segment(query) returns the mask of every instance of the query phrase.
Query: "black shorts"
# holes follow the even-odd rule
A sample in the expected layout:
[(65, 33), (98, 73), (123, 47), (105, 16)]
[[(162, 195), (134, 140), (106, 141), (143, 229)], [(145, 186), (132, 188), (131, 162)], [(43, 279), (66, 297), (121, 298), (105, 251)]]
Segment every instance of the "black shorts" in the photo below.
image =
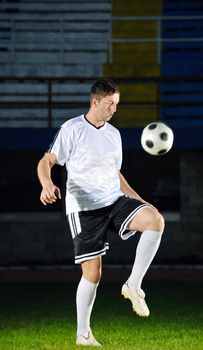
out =
[(111, 205), (101, 208), (95, 210), (75, 212), (68, 215), (68, 220), (73, 240), (75, 256), (75, 263), (79, 263), (96, 258), (96, 257), (104, 255), (109, 247), (107, 240), (108, 231), (112, 231), (119, 235), (123, 240), (127, 239), (135, 233), (135, 231), (130, 231), (126, 229), (127, 224), (130, 222), (137, 212), (148, 205), (137, 200), (124, 196), (122, 196)]

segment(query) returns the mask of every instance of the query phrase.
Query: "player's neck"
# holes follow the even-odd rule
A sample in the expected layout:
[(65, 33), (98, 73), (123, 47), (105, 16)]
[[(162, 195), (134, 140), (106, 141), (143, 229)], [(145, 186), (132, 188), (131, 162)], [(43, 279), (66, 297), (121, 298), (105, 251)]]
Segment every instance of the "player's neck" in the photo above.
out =
[(97, 115), (95, 115), (90, 112), (88, 112), (85, 116), (86, 119), (92, 124), (96, 127), (98, 128), (104, 125), (105, 123), (105, 122), (100, 120), (95, 116)]

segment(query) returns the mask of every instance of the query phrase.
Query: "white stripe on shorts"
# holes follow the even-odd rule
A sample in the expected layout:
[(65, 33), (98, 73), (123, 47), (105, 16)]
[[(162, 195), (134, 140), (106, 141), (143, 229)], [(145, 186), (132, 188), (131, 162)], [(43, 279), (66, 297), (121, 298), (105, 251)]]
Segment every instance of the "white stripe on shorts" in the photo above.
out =
[(84, 262), (82, 261), (90, 260), (95, 258), (106, 254), (106, 250), (110, 249), (109, 248), (109, 245), (106, 241), (105, 246), (102, 250), (91, 253), (83, 254), (75, 257), (75, 261), (76, 265), (78, 263)]
[(119, 234), (123, 240), (127, 240), (130, 237), (135, 234), (136, 231), (129, 231), (125, 233), (126, 228), (128, 224), (140, 210), (150, 205), (146, 204), (142, 204), (129, 214), (128, 216), (121, 225), (119, 232)]
[(73, 239), (81, 232), (81, 228), (79, 216), (78, 212), (74, 212), (76, 213), (72, 213), (68, 214), (68, 219), (70, 227), (71, 234)]

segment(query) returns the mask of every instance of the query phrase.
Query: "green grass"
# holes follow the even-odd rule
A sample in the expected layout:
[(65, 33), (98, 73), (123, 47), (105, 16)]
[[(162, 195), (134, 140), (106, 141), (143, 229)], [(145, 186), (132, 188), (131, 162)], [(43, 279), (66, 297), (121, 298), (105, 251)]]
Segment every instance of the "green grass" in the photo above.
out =
[[(132, 311), (130, 302), (120, 296), (120, 284), (114, 283), (101, 283), (99, 288), (92, 318), (92, 326), (95, 336), (103, 345), (102, 349), (117, 350), (203, 350), (203, 282), (174, 282), (145, 282), (144, 287), (147, 296), (147, 300), (151, 313), (150, 317), (146, 319), (138, 318)], [(75, 346), (76, 317), (75, 312), (75, 291), (77, 287), (76, 283), (42, 283), (14, 284), (0, 283), (0, 350), (72, 350), (81, 348)]]

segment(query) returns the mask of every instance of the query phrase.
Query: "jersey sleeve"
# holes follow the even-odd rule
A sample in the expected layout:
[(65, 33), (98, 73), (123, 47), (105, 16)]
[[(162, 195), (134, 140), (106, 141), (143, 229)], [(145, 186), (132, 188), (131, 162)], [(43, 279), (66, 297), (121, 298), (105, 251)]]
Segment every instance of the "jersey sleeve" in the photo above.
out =
[(121, 168), (122, 164), (123, 153), (122, 155), (122, 142), (120, 132), (118, 132), (119, 138), (119, 150), (118, 154), (117, 167), (118, 172)]
[(48, 150), (48, 153), (53, 153), (56, 155), (57, 159), (57, 164), (63, 166), (67, 160), (68, 160), (72, 149), (71, 134), (71, 130), (62, 126), (58, 131), (55, 136), (53, 141), (50, 146)]

